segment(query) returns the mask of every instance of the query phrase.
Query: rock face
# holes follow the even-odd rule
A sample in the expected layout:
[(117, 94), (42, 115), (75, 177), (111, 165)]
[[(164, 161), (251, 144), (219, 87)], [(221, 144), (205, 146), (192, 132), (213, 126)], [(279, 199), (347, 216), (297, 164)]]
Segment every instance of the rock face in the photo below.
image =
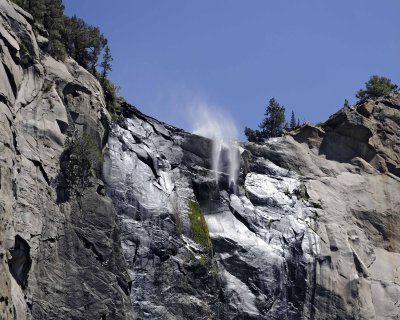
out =
[[(144, 116), (133, 108), (121, 126), (114, 125), (109, 138), (108, 157), (104, 164), (107, 190), (117, 208), (122, 232), (122, 246), (133, 282), (131, 297), (135, 314), (141, 319), (260, 319), (271, 318), (299, 319), (311, 313), (312, 293), (306, 286), (315, 281), (313, 277), (315, 273), (314, 257), (318, 254), (319, 236), (307, 225), (313, 225), (317, 212), (313, 204), (307, 201), (305, 185), (298, 174), (277, 166), (264, 157), (255, 157), (247, 150), (241, 148), (243, 167), (238, 188), (235, 193), (228, 183), (228, 170), (221, 173), (218, 183), (211, 168), (212, 141), (186, 133)], [(193, 239), (194, 232), (191, 219), (193, 202), (198, 203), (206, 219), (212, 241), (212, 250), (200, 246)]]
[[(70, 59), (60, 63), (42, 52), (39, 46), (47, 40), (32, 27), (33, 20), (30, 15), (6, 0), (0, 0), (0, 275), (0, 319), (400, 319), (400, 94), (396, 93), (341, 110), (320, 126), (307, 125), (280, 138), (271, 139), (262, 144), (243, 144), (236, 149), (241, 162), (236, 186), (230, 182), (227, 151), (221, 155), (221, 171), (217, 176), (212, 169), (213, 141), (183, 131), (146, 116), (132, 106), (123, 105), (123, 120), (111, 125), (100, 85), (90, 74)], [(103, 151), (104, 160), (95, 177), (91, 176), (79, 192), (71, 192), (68, 174), (72, 157), (68, 154), (76, 136), (91, 140), (94, 147)]]
[[(265, 144), (245, 144), (240, 149), (242, 164), (237, 188), (229, 187), (227, 166), (217, 182), (211, 168), (212, 141), (186, 133), (145, 116), (132, 107), (125, 115), (126, 119), (111, 130), (104, 169), (107, 190), (117, 208), (122, 232), (122, 246), (133, 283), (131, 297), (135, 314), (141, 319), (209, 319), (396, 319), (400, 311), (397, 301), (399, 297), (399, 236), (396, 231), (399, 224), (400, 180), (393, 168), (398, 168), (399, 126), (400, 103), (398, 93), (373, 101), (368, 101), (350, 109), (341, 110), (320, 127), (308, 125), (282, 138), (271, 139)], [(193, 231), (190, 226), (191, 201), (198, 202), (207, 222), (212, 242), (211, 264), (204, 263), (208, 254), (192, 242)], [(198, 274), (198, 263), (203, 264), (208, 274)], [(371, 114), (359, 112), (372, 104)]]
[(90, 135), (100, 148), (106, 140), (107, 120), (108, 116), (99, 84), (90, 74), (71, 60), (61, 63), (46, 55), (39, 48), (36, 35), (32, 29), (30, 15), (8, 1), (0, 0), (0, 119), (1, 123), (0, 148), (0, 319), (132, 319), (126, 264), (122, 255), (115, 213), (111, 199), (97, 192), (100, 181), (93, 181), (81, 196), (68, 199), (60, 197), (60, 160), (67, 145), (66, 140), (74, 131)]

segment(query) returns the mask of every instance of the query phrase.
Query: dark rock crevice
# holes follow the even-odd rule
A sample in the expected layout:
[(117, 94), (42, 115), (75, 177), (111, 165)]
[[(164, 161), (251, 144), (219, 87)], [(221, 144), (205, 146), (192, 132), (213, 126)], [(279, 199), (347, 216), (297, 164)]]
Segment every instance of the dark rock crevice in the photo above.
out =
[(0, 102), (4, 103), (10, 110), (10, 103), (6, 96), (5, 95), (5, 94), (0, 92)]
[[(6, 47), (11, 54), (11, 56), (16, 64), (19, 64), (18, 55), (18, 48), (17, 48), (12, 44), (10, 43), (14, 41), (17, 42), (17, 40), (8, 33), (4, 34), (3, 35), (0, 31), (0, 37)], [(2, 14), (2, 18), (8, 20), (6, 16)], [(10, 37), (10, 39), (6, 38), (9, 37)], [(11, 42), (9, 41), (12, 40)]]
[(101, 263), (104, 262), (104, 258), (97, 248), (95, 244), (94, 244), (82, 234), (78, 231), (80, 230), (76, 230), (76, 233), (78, 237), (81, 241), (84, 247), (92, 252), (96, 260), (97, 260)]
[[(72, 95), (73, 97), (77, 97), (82, 93), (88, 94), (88, 95), (92, 94), (92, 93), (88, 88), (84, 86), (74, 82), (75, 83), (70, 83), (65, 86), (62, 92), (65, 100), (68, 95)], [(67, 102), (69, 101), (64, 101)]]
[(41, 162), (37, 160), (32, 159), (28, 159), (35, 165), (35, 167), (39, 169), (42, 175), (48, 186), (52, 185), (51, 184), (50, 180)]
[(63, 134), (67, 134), (69, 125), (68, 123), (58, 119), (56, 119), (57, 125), (59, 126), (60, 130), (61, 133)]
[(252, 226), (252, 224), (248, 222), (246, 218), (244, 217), (237, 211), (232, 207), (230, 203), (229, 202), (229, 206), (230, 210), (235, 217), (237, 219), (241, 222), (252, 232), (256, 234), (257, 233), (257, 229), (256, 228)]
[(17, 155), (20, 155), (21, 153), (18, 147), (17, 136), (17, 132), (16, 134), (15, 130), (12, 130), (13, 142), (14, 149)]
[(156, 162), (146, 151), (144, 154), (136, 153), (135, 151), (135, 153), (139, 160), (148, 166), (151, 170), (155, 178), (157, 178), (159, 177), (158, 170), (156, 163)]
[(18, 88), (13, 75), (11, 71), (8, 66), (4, 63), (3, 62), (3, 66), (6, 73), (8, 80), (8, 82), (10, 85), (15, 99), (17, 97), (18, 93)]
[(307, 283), (307, 275), (308, 271), (305, 264), (302, 246), (304, 235), (303, 235), (298, 239), (291, 245), (289, 249), (290, 255), (286, 260), (288, 281), (287, 288), (287, 295), (289, 303), (293, 305), (297, 312), (297, 316), (301, 318), (303, 314), (304, 304), (306, 303)]
[(20, 236), (16, 234), (15, 239), (14, 249), (10, 250), (12, 258), (9, 262), (9, 268), (11, 273), (19, 285), (24, 289), (27, 287), (28, 283), (29, 272), (32, 264), (32, 260), (30, 256), (30, 247), (26, 240), (25, 240)]

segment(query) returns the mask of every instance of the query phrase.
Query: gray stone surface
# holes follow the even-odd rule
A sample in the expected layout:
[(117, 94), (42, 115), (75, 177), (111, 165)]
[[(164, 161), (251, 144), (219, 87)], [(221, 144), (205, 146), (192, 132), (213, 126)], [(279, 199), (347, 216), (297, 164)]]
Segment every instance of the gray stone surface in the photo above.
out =
[[(308, 125), (281, 138), (270, 139), (264, 144), (244, 144), (241, 149), (242, 161), (239, 183), (235, 192), (228, 185), (226, 172), (222, 172), (218, 183), (211, 169), (212, 142), (204, 138), (182, 132), (146, 117), (134, 108), (127, 112), (128, 119), (113, 127), (109, 140), (107, 156), (104, 166), (107, 189), (117, 208), (123, 233), (122, 246), (134, 282), (131, 297), (137, 318), (162, 319), (166, 314), (176, 319), (190, 318), (194, 307), (186, 302), (201, 297), (201, 308), (196, 307), (196, 315), (201, 318), (236, 319), (396, 319), (400, 311), (397, 301), (399, 297), (398, 267), (399, 248), (397, 235), (400, 180), (394, 173), (376, 166), (375, 156), (378, 152), (384, 161), (391, 161), (398, 167), (397, 153), (399, 129), (397, 124), (382, 126), (383, 115), (390, 114), (393, 119), (398, 109), (397, 94), (372, 102), (380, 106), (376, 114), (362, 114), (357, 112), (363, 105), (340, 111), (321, 127)], [(183, 272), (189, 278), (197, 278), (187, 270), (187, 264), (175, 264), (191, 258), (184, 251), (195, 252), (191, 238), (189, 200), (197, 201), (201, 206), (207, 222), (213, 245), (213, 258), (216, 264), (208, 270), (217, 281), (212, 288), (214, 296), (204, 296), (209, 289), (189, 281), (185, 289), (185, 299), (176, 299), (182, 292), (181, 281), (175, 282), (177, 272)], [(384, 151), (377, 151), (390, 143), (382, 137), (392, 132), (390, 146)], [(160, 271), (163, 275), (163, 282), (158, 282)]]
[(106, 123), (109, 116), (105, 108), (100, 85), (88, 72), (69, 59), (63, 63), (56, 61), (39, 50), (31, 24), (33, 18), (6, 0), (0, 0), (0, 132), (0, 319), (132, 319), (129, 297), (129, 278), (121, 249), (114, 207), (110, 198), (97, 192), (100, 181), (94, 180), (89, 188), (81, 196), (62, 201), (56, 196), (59, 187), (60, 161), (66, 145), (67, 135), (73, 132), (90, 134), (101, 148), (105, 139)]
[[(99, 83), (73, 60), (57, 61), (42, 52), (39, 47), (47, 40), (35, 34), (30, 15), (6, 0), (0, 1), (0, 319), (394, 319), (399, 319), (400, 309), (400, 94), (396, 93), (341, 110), (320, 126), (308, 125), (262, 144), (245, 143), (240, 146), (241, 163), (237, 186), (230, 186), (227, 163), (222, 164), (218, 180), (211, 169), (213, 141), (190, 134), (146, 116), (130, 105), (123, 105), (124, 120), (109, 127), (109, 118)], [(91, 179), (82, 193), (69, 193), (65, 178), (65, 152), (71, 136), (89, 135), (104, 152), (103, 174)], [(208, 227), (204, 229), (203, 216)]]

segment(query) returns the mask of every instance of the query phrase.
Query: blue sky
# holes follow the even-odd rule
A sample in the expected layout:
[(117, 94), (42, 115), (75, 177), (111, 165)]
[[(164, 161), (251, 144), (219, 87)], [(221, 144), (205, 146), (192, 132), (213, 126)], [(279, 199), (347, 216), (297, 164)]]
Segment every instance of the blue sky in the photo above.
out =
[(260, 122), (269, 98), (274, 97), (286, 107), (288, 118), (292, 109), (301, 121), (319, 122), (326, 119), (340, 108), (346, 98), (352, 103), (356, 102), (354, 94), (372, 74), (384, 75), (400, 85), (400, 0), (309, 0), (305, 1), (291, 0), (274, 1), (270, 0), (231, 0), (227, 1), (217, 0), (140, 0), (64, 0), (67, 15), (75, 14), (93, 25), (99, 26), (109, 41), (114, 59), (111, 79), (121, 87), (121, 95), (145, 113), (168, 123), (191, 130), (191, 126), (187, 112), (194, 104), (208, 105), (210, 109), (219, 108), (230, 114), (240, 131), (246, 126), (255, 128)]

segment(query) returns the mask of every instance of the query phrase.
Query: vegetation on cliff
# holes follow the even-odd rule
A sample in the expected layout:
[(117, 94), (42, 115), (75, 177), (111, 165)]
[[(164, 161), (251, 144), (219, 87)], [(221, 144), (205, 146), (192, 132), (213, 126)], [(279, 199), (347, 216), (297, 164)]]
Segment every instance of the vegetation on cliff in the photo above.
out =
[[(280, 136), (285, 128), (291, 130), (300, 126), (300, 121), (296, 119), (295, 113), (292, 110), (290, 121), (288, 124), (285, 120), (285, 106), (280, 105), (273, 97), (266, 108), (265, 117), (259, 126), (260, 130), (256, 130), (246, 127), (245, 128), (244, 132), (249, 142), (262, 142), (270, 138)], [(393, 92), (398, 89), (397, 85), (393, 83), (390, 79), (382, 76), (373, 75), (365, 84), (365, 88), (357, 91), (356, 96), (361, 101), (370, 98), (378, 98)], [(346, 98), (342, 107), (351, 107), (349, 102)]]
[[(285, 107), (277, 102), (275, 98), (271, 98), (269, 102), (264, 113), (265, 117), (262, 121), (259, 126), (260, 130), (254, 130), (250, 128), (246, 127), (244, 132), (249, 142), (261, 142), (268, 138), (280, 136), (284, 128), (288, 126), (285, 119)], [(291, 125), (295, 126), (295, 116), (292, 111), (292, 118)]]
[(67, 197), (71, 196), (73, 192), (78, 195), (82, 194), (83, 191), (91, 185), (91, 181), (90, 177), (100, 177), (101, 166), (103, 159), (102, 151), (92, 137), (86, 134), (83, 135), (74, 137), (68, 140), (60, 163), (62, 176)]
[(356, 97), (361, 100), (369, 98), (376, 98), (390, 93), (394, 91), (398, 88), (396, 84), (392, 83), (391, 79), (381, 76), (373, 75), (365, 84), (365, 89), (361, 89), (356, 93)]
[(211, 241), (207, 224), (205, 220), (204, 216), (198, 203), (194, 201), (189, 201), (189, 209), (190, 207), (189, 215), (191, 226), (192, 239), (199, 244), (205, 248), (211, 248)]
[(83, 20), (75, 16), (69, 17), (64, 14), (64, 6), (62, 0), (12, 0), (25, 10), (31, 13), (38, 28), (36, 31), (40, 33), (44, 27), (48, 41), (48, 45), (41, 48), (57, 59), (63, 61), (69, 56), (94, 75), (102, 85), (108, 109), (113, 116), (118, 106), (118, 87), (108, 79), (108, 75), (112, 68), (111, 64), (112, 60), (111, 50), (107, 45), (109, 40), (102, 34), (99, 28), (90, 25)]

